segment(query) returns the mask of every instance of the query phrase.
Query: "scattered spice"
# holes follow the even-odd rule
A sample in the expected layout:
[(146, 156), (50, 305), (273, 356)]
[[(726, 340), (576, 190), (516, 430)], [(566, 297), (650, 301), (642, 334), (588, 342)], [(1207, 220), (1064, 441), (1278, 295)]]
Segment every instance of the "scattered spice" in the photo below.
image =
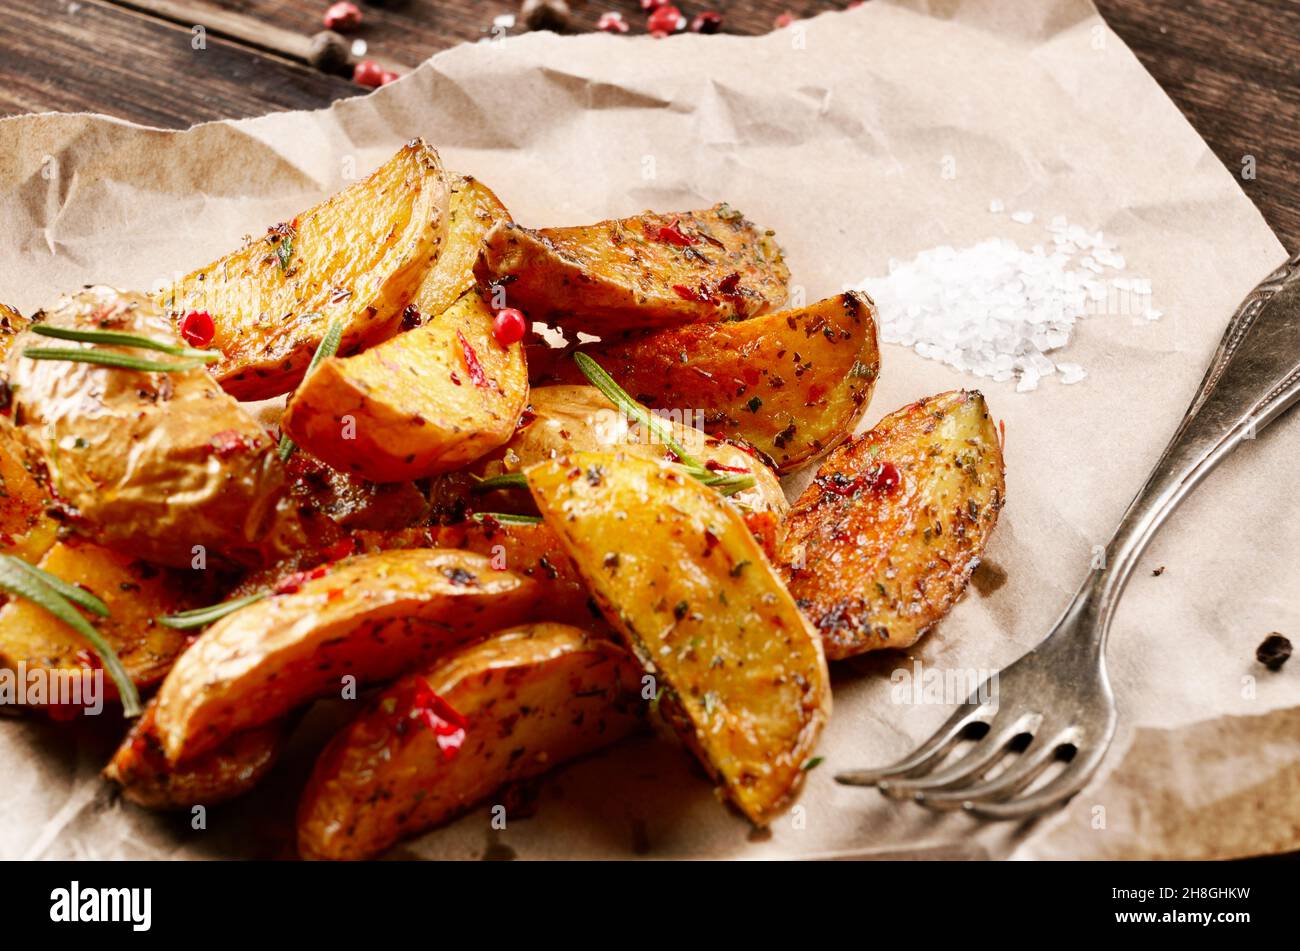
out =
[(1162, 575), (1166, 570), (1165, 566), (1162, 565), (1152, 571), (1152, 576), (1158, 577)]
[(723, 23), (723, 19), (720, 13), (712, 11), (706, 11), (698, 14), (692, 19), (690, 26), (692, 32), (704, 34), (713, 34), (720, 31)]
[(421, 723), (434, 733), (438, 745), (446, 759), (451, 759), (458, 753), (464, 741), (469, 723), (468, 719), (460, 713), (447, 701), (432, 690), (424, 680), (418, 680), (407, 716)]
[(358, 28), (361, 24), (363, 19), (361, 10), (353, 3), (341, 0), (327, 8), (323, 17), (323, 24), (327, 30), (346, 32)]
[(611, 11), (602, 14), (599, 19), (597, 25), (598, 30), (605, 32), (624, 34), (628, 32), (630, 28), (628, 24), (621, 13), (616, 11)]
[(383, 79), (385, 71), (379, 64), (372, 60), (365, 59), (358, 62), (354, 69), (352, 78), (355, 83), (367, 87), (376, 88), (383, 84)]
[(184, 340), (193, 347), (206, 348), (212, 343), (215, 335), (215, 323), (207, 311), (191, 311), (184, 316), (180, 323), (180, 333)]
[(774, 28), (779, 29), (789, 27), (796, 20), (792, 12), (787, 11), (778, 15), (774, 21)]
[(1293, 653), (1293, 645), (1288, 638), (1277, 632), (1273, 632), (1266, 637), (1256, 650), (1256, 659), (1268, 669), (1275, 672), (1279, 671)]
[(504, 348), (519, 342), (523, 339), (527, 329), (527, 322), (524, 314), (516, 308), (504, 308), (495, 315), (493, 326), (493, 334), (498, 344)]
[(312, 35), (307, 56), (309, 64), (322, 71), (331, 74), (346, 74), (350, 67), (350, 54), (348, 41), (338, 33), (331, 30), (324, 30)]
[(662, 243), (670, 244), (679, 247), (685, 247), (694, 245), (698, 243), (696, 238), (681, 231), (680, 224), (680, 218), (674, 218), (668, 225), (659, 227), (654, 235), (654, 239)]
[(461, 331), (457, 329), (457, 337), (462, 349), (464, 359), (470, 378), (475, 385), (481, 388), (489, 387), (488, 379), (476, 353)]
[(891, 462), (878, 462), (870, 468), (866, 474), (866, 484), (870, 489), (878, 494), (884, 495), (891, 494), (901, 485), (901, 474), (896, 465)]
[(651, 13), (647, 21), (647, 30), (658, 39), (685, 28), (687, 24), (687, 20), (678, 7), (670, 4), (661, 5)]
[(526, 29), (534, 31), (547, 30), (558, 33), (569, 32), (572, 28), (571, 12), (567, 2), (563, 0), (524, 0), (519, 13)]

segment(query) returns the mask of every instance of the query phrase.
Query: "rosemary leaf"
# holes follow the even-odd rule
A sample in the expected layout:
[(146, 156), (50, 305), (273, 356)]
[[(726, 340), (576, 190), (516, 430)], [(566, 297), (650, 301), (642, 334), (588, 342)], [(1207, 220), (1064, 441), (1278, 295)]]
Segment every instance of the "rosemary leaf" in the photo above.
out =
[(184, 630), (204, 627), (242, 608), (257, 602), (266, 597), (266, 593), (259, 593), (208, 606), (157, 618), (159, 623), (174, 629)]
[(55, 360), (84, 363), (145, 372), (181, 372), (196, 369), (204, 365), (201, 360), (188, 360), (178, 363), (163, 363), (108, 351), (76, 348), (25, 348), (22, 353), (24, 357), (36, 360)]
[[(344, 327), (343, 317), (337, 317), (331, 324), (311, 360), (304, 375), (305, 381), (324, 359), (334, 356), (339, 349)], [(277, 454), (282, 462), (288, 462), (297, 448), (295, 443), (286, 435), (282, 435), (277, 448)], [(314, 312), (302, 315), (305, 318), (320, 315)]]
[(503, 474), (486, 478), (479, 478), (473, 488), (474, 492), (486, 492), (501, 489), (528, 489), (527, 477), (521, 472)]
[(504, 525), (530, 525), (541, 524), (543, 520), (540, 516), (523, 515), (504, 513), (498, 513), (476, 512), (471, 516), (475, 521), (482, 522), (490, 518)]
[(43, 324), (36, 324), (31, 328), (32, 332), (42, 336), (72, 341), (121, 346), (131, 348), (152, 350), (180, 357), (201, 360), (205, 362), (214, 362), (220, 359), (220, 354), (213, 351), (196, 349), (177, 344), (170, 344), (140, 335), (125, 332), (100, 330), (80, 330)]
[(585, 353), (579, 351), (574, 353), (574, 359), (580, 370), (590, 383), (609, 399), (627, 415), (635, 419), (651, 433), (653, 437), (667, 446), (687, 468), (705, 471), (703, 466), (676, 441), (670, 429), (657, 419), (643, 406), (631, 398), (595, 360)]
[(11, 557), (10, 562), (43, 582), (67, 600), (100, 617), (108, 617), (110, 612), (104, 602), (95, 595), (33, 565), (19, 558)]

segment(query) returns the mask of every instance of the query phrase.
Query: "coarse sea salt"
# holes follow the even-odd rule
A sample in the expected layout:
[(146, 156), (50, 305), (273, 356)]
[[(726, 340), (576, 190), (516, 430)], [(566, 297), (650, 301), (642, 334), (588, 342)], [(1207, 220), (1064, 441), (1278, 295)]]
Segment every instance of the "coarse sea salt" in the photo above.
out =
[[(1045, 228), (1051, 237), (1051, 251), (1039, 244), (1026, 251), (1012, 240), (993, 238), (960, 250), (947, 245), (925, 250), (908, 262), (891, 260), (887, 277), (868, 278), (859, 285), (878, 304), (881, 340), (912, 348), (920, 355), (996, 382), (1016, 381), (1016, 392), (1034, 391), (1045, 377), (1054, 376), (1063, 384), (1074, 384), (1086, 378), (1086, 370), (1079, 363), (1057, 362), (1049, 355), (1069, 344), (1078, 320), (1104, 307), (1108, 297), (1106, 271), (1126, 266), (1113, 240), (1056, 216)], [(1149, 283), (1112, 277), (1115, 287), (1145, 283), (1144, 292), (1150, 293)], [(1033, 213), (1018, 212), (1010, 216), (1019, 223), (1031, 224)], [(1157, 320), (1161, 312), (1146, 308), (1146, 319)], [(989, 211), (999, 214), (1003, 203), (994, 199)]]

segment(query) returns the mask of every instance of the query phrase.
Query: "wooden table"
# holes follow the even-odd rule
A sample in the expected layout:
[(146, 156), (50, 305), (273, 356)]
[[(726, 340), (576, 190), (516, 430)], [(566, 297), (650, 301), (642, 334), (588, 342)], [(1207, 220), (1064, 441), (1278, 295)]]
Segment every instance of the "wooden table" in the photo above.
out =
[[(200, 121), (319, 106), (359, 91), (358, 86), (257, 46), (274, 45), (276, 35), (301, 38), (319, 30), (327, 0), (7, 0), (0, 12), (0, 115), (49, 110), (100, 112), (159, 127), (182, 127)], [(1287, 0), (1097, 0), (1104, 16), (1172, 97), (1223, 162), (1240, 177), (1253, 158), (1254, 177), (1242, 177), (1242, 184), (1290, 251), (1300, 250), (1300, 2)], [(359, 33), (374, 54), (411, 67), (440, 49), (485, 35), (497, 14), (518, 12), (511, 0), (392, 0), (383, 6), (362, 3), (366, 21)], [(751, 35), (771, 30), (776, 15), (787, 10), (801, 17), (848, 5), (845, 0), (678, 0), (688, 16), (708, 7), (724, 13), (726, 31)], [(636, 0), (581, 0), (572, 4), (577, 21), (590, 27), (605, 10), (620, 10), (637, 32), (645, 21)], [(206, 49), (193, 49), (191, 25), (146, 12), (168, 7), (185, 12), (205, 7)], [(221, 38), (222, 23), (264, 23), (263, 36), (244, 41)]]

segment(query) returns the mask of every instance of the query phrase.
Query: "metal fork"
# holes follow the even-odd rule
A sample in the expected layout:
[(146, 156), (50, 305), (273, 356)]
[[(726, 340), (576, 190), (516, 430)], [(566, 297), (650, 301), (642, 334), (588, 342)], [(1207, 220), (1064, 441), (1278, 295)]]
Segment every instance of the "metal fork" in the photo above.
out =
[[(1181, 424), (1106, 547), (1102, 567), (1093, 569), (1044, 641), (976, 689), (940, 729), (910, 755), (886, 768), (843, 773), (835, 777), (843, 785), (878, 786), (887, 797), (912, 799), (934, 809), (961, 809), (988, 819), (1023, 819), (1062, 804), (1083, 788), (1099, 766), (1113, 738), (1119, 716), (1105, 665), (1106, 636), (1119, 598), (1145, 546), (1170, 513), (1225, 456), (1300, 399), (1300, 258), (1298, 254), (1258, 285), (1236, 312)], [(965, 754), (949, 765), (940, 765), (962, 739), (977, 740)], [(1067, 760), (1059, 773), (1039, 787), (1025, 792), (1051, 765)], [(985, 778), (1014, 750), (1020, 753), (1001, 773)]]

